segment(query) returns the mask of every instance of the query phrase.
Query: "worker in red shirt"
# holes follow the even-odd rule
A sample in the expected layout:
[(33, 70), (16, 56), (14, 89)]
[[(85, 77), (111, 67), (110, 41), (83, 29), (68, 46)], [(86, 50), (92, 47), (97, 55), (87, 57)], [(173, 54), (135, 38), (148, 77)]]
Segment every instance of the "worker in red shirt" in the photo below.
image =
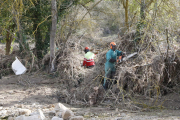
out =
[(90, 52), (90, 51), (89, 47), (85, 47), (84, 51), (85, 53), (83, 64), (83, 66), (87, 67), (85, 68), (90, 68), (94, 67), (95, 64), (94, 59), (96, 55), (94, 53)]

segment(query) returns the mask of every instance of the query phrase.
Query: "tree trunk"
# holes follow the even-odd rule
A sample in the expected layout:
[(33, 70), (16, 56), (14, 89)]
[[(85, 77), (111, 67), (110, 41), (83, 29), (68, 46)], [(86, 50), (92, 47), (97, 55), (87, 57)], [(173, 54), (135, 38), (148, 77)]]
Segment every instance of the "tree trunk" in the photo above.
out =
[(137, 25), (135, 36), (135, 41), (134, 39), (135, 45), (137, 48), (137, 50), (138, 48), (139, 50), (138, 45), (141, 39), (142, 34), (143, 34), (141, 30), (144, 28), (145, 24), (145, 11), (146, 7), (145, 4), (145, 0), (141, 0), (140, 7), (140, 20), (138, 24)]
[(140, 14), (141, 20), (140, 21), (142, 25), (142, 27), (143, 27), (145, 20), (145, 8), (146, 10), (145, 5), (145, 0), (141, 0), (140, 10)]
[(128, 8), (129, 0), (124, 0), (120, 1), (122, 2), (124, 10), (125, 10), (125, 19), (126, 29), (129, 30), (128, 16)]
[(128, 17), (128, 0), (126, 0), (125, 11), (125, 21), (127, 30), (129, 30)]
[(57, 17), (57, 11), (56, 0), (52, 0), (51, 3), (52, 7), (51, 5), (52, 9), (52, 25), (50, 37), (50, 70), (51, 72), (55, 70), (55, 61), (54, 63), (55, 59), (54, 61), (55, 57), (55, 42), (54, 38), (55, 40), (56, 31)]
[(7, 31), (6, 36), (6, 55), (9, 55), (11, 47), (12, 37), (13, 36), (9, 34), (11, 33)]

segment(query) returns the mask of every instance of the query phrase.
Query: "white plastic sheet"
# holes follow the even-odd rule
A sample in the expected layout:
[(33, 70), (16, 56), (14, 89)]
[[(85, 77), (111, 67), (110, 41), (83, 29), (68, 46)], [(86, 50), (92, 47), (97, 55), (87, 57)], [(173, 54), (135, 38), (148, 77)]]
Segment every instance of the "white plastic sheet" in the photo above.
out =
[(19, 61), (17, 57), (15, 57), (16, 59), (12, 64), (12, 69), (16, 75), (19, 75), (24, 74), (27, 70), (25, 66)]

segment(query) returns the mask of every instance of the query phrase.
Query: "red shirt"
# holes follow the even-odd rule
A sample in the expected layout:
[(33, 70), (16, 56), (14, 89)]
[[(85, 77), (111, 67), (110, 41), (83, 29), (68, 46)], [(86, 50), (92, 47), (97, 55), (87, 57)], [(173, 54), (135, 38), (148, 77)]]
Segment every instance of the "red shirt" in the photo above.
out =
[(83, 63), (84, 64), (82, 65), (87, 67), (95, 65), (94, 59), (96, 55), (95, 54), (91, 52), (87, 52), (85, 55)]

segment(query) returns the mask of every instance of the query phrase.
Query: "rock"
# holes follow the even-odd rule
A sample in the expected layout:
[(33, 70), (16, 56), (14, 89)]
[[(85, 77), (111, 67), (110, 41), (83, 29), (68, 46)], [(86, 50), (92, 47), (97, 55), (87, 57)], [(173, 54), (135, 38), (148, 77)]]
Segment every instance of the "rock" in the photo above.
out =
[(14, 118), (12, 117), (8, 117), (8, 119), (6, 120), (14, 120)]
[(39, 115), (28, 116), (22, 115), (17, 117), (13, 120), (44, 120), (40, 118)]
[(50, 120), (63, 120), (63, 118), (60, 118), (56, 116), (55, 116)]
[(51, 105), (46, 106), (46, 108), (54, 108), (55, 107), (54, 104), (49, 104)]
[(62, 118), (62, 112), (57, 112), (56, 115), (57, 116), (61, 118)]
[(36, 112), (38, 111), (31, 113), (30, 116), (36, 115), (40, 113)]
[(51, 111), (47, 114), (50, 116), (55, 116), (56, 114), (56, 112), (55, 111)]
[(82, 116), (74, 116), (69, 119), (70, 120), (84, 120), (84, 117)]
[(18, 105), (17, 104), (17, 108), (23, 108), (25, 106), (22, 104)]
[(37, 111), (30, 114), (30, 116), (38, 116), (39, 119), (43, 120), (47, 119), (46, 118), (43, 113), (39, 108)]
[(29, 116), (31, 114), (31, 110), (27, 109), (19, 109), (18, 111), (19, 115), (24, 115)]
[(70, 110), (65, 110), (67, 111), (63, 111), (62, 114), (62, 118), (65, 120), (72, 116), (74, 116), (74, 113)]
[(115, 120), (123, 120), (123, 117), (118, 117), (120, 118), (116, 118)]
[(62, 104), (63, 103), (59, 103), (55, 105), (55, 110), (56, 112), (61, 111), (65, 111), (69, 109)]
[(3, 117), (9, 116), (7, 114), (7, 110), (1, 110), (0, 112), (0, 116)]
[(40, 109), (38, 109), (38, 113), (40, 118), (42, 119), (40, 120), (44, 120), (45, 118), (44, 114), (43, 113)]

